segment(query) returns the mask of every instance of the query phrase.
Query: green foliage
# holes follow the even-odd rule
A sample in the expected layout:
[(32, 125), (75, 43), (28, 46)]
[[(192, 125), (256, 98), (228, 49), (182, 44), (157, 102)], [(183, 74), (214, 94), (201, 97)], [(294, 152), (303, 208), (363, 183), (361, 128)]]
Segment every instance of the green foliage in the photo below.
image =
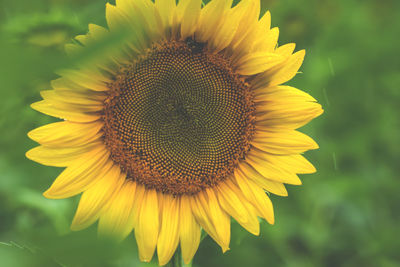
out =
[[(289, 83), (308, 92), (321, 102), (326, 113), (301, 130), (316, 139), (321, 148), (305, 154), (318, 169), (318, 173), (302, 176), (304, 183), (301, 187), (288, 186), (289, 196), (285, 198), (272, 196), (277, 221), (273, 227), (263, 222), (260, 237), (251, 236), (234, 223), (232, 227), (231, 250), (224, 255), (215, 243), (207, 236), (194, 259), (194, 266), (400, 266), (399, 219), (400, 187), (398, 159), (400, 155), (399, 99), (400, 69), (398, 55), (400, 28), (400, 2), (395, 0), (348, 0), (328, 1), (264, 0), (262, 7), (271, 11), (273, 25), (281, 28), (280, 44), (296, 41), (298, 50), (306, 49), (307, 53), (302, 73)], [(63, 200), (48, 200), (40, 196), (61, 170), (39, 165), (26, 159), (23, 153), (36, 145), (25, 136), (29, 130), (54, 120), (31, 109), (29, 104), (40, 99), (39, 90), (49, 89), (49, 81), (57, 77), (54, 73), (57, 69), (71, 65), (62, 48), (73, 36), (87, 32), (87, 23), (105, 24), (104, 13), (105, 1), (93, 0), (68, 1), (58, 0), (2, 1), (0, 12), (0, 98), (3, 102), (0, 106), (0, 252), (1, 266), (157, 266), (156, 262), (145, 264), (138, 261), (136, 244), (132, 235), (120, 245), (98, 241), (95, 226), (80, 232), (70, 232), (69, 227), (78, 198)], [(101, 51), (112, 46), (112, 41), (96, 48)]]

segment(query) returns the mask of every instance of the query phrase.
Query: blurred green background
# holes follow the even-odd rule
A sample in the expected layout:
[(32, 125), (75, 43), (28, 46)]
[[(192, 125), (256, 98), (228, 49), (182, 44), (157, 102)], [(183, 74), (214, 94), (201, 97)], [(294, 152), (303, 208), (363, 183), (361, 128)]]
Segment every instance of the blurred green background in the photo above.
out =
[[(317, 174), (301, 176), (304, 183), (301, 187), (288, 186), (289, 196), (285, 198), (272, 196), (275, 208), (276, 223), (273, 227), (264, 222), (260, 237), (250, 235), (235, 223), (232, 226), (231, 250), (224, 254), (209, 237), (202, 241), (192, 266), (400, 266), (400, 163), (400, 62), (399, 58), (400, 38), (400, 0), (307, 0), (265, 0), (262, 4), (263, 10), (269, 9), (272, 14), (272, 25), (280, 27), (280, 43), (297, 42), (297, 50), (306, 49), (307, 53), (301, 74), (289, 83), (310, 93), (324, 106), (325, 113), (301, 130), (316, 139), (321, 148), (305, 154), (318, 169)], [(40, 99), (38, 91), (49, 88), (49, 81), (57, 77), (53, 71), (70, 63), (63, 51), (63, 45), (76, 35), (86, 33), (88, 22), (105, 26), (105, 0), (1, 0), (0, 11), (0, 176), (0, 266), (157, 266), (156, 262), (146, 264), (138, 262), (136, 244), (132, 235), (119, 246), (96, 240), (96, 226), (80, 232), (72, 232), (68, 229), (79, 198), (64, 200), (46, 200), (41, 194), (53, 181), (60, 169), (42, 166), (25, 159), (24, 152), (36, 145), (25, 136), (29, 130), (55, 120), (31, 110), (29, 104)]]

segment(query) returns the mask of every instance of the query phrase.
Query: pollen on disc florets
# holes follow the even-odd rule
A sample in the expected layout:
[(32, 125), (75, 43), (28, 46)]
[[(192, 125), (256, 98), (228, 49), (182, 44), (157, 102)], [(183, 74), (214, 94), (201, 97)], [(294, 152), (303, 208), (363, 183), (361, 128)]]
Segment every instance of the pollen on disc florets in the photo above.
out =
[(149, 188), (153, 188), (158, 191), (175, 195), (194, 194), (223, 180), (232, 174), (240, 159), (244, 157), (250, 146), (250, 141), (254, 131), (254, 104), (250, 89), (244, 78), (234, 73), (230, 61), (221, 55), (209, 52), (204, 44), (198, 43), (191, 39), (183, 41), (163, 41), (153, 45), (148, 51), (129, 66), (125, 67), (110, 86), (110, 93), (104, 104), (104, 142), (110, 151), (112, 160), (121, 166), (121, 169), (127, 173), (127, 177)]

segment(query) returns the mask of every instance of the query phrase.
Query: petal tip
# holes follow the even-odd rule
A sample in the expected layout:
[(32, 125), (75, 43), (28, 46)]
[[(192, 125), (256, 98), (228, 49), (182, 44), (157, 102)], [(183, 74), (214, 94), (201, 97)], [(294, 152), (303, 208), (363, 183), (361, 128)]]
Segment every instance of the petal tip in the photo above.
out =
[(50, 199), (57, 199), (56, 195), (52, 194), (51, 190), (52, 191), (50, 187), (49, 189), (42, 193), (44, 194), (42, 194), (45, 198)]
[(317, 171), (314, 165), (310, 164), (309, 173), (310, 174), (318, 172)]
[(40, 160), (40, 157), (38, 157), (38, 153), (37, 149), (41, 147), (39, 146), (34, 148), (33, 148), (29, 150), (25, 153), (26, 158), (27, 158), (32, 161), (36, 162), (40, 164), (42, 164)]
[(166, 260), (167, 259), (160, 259), (159, 257), (159, 266), (163, 266), (167, 264), (168, 263), (170, 259)]
[(280, 196), (287, 197), (288, 196), (288, 192), (285, 190), (284, 192), (282, 191)]
[(35, 110), (40, 112), (40, 107), (42, 103), (42, 101), (40, 101), (30, 104), (30, 107)]
[(291, 185), (298, 186), (302, 186), (303, 185), (301, 181), (297, 182), (296, 183), (294, 182), (289, 184)]
[(106, 8), (113, 8), (117, 6), (110, 4), (112, 3), (107, 2), (106, 4)]
[[(34, 139), (35, 135), (34, 132), (35, 134), (34, 130), (32, 130), (28, 132), (27, 135), (31, 140), (35, 140), (35, 137)], [(28, 153), (27, 151), (26, 154)]]
[(320, 148), (318, 144), (318, 143), (311, 139), (310, 144), (310, 150), (320, 149), (318, 148)]
[(43, 196), (48, 199), (54, 199), (54, 198), (50, 192), (50, 188), (41, 194), (43, 195)]
[(324, 110), (320, 104), (320, 109), (318, 110), (317, 115), (318, 116), (322, 115), (324, 112)]
[(230, 250), (230, 248), (228, 247), (222, 247), (222, 252), (224, 253)]
[(49, 199), (64, 199), (68, 197), (70, 196), (63, 196), (61, 195), (56, 193), (56, 190), (53, 189), (53, 187), (51, 187), (41, 194), (46, 198)]
[[(30, 150), (25, 153), (25, 157), (29, 159), (30, 160), (34, 161), (32, 157), (32, 151), (31, 153), (32, 150), (33, 149)], [(28, 135), (29, 137), (29, 132)]]

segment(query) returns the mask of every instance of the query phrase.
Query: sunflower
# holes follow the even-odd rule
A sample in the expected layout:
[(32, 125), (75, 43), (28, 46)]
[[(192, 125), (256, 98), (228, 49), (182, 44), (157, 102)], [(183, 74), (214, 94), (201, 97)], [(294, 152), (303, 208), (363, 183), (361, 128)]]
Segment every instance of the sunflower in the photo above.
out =
[(151, 261), (156, 248), (160, 266), (168, 263), (179, 244), (185, 264), (190, 262), (199, 246), (202, 228), (218, 243), (224, 252), (230, 248), (230, 216), (252, 234), (259, 235), (259, 217), (274, 224), (273, 207), (268, 194), (287, 196), (284, 184), (301, 185), (297, 174), (312, 173), (316, 170), (300, 153), (319, 147), (311, 138), (295, 130), (322, 113), (322, 109), (313, 97), (293, 87), (281, 85), (294, 77), (302, 63), (305, 54), (304, 50), (294, 53), (295, 43), (277, 46), (279, 29), (270, 27), (270, 12), (260, 15), (260, 4), (258, 0), (243, 0), (235, 5), (229, 0), (214, 0), (203, 6), (201, 0), (165, 0), (117, 0), (115, 5), (106, 4), (107, 29), (96, 25), (89, 25), (89, 33), (76, 37), (76, 43), (66, 45), (67, 52), (73, 53), (89, 51), (93, 45), (121, 32), (125, 34), (117, 48), (96, 57), (101, 59), (59, 73), (61, 77), (52, 82), (52, 90), (41, 91), (42, 101), (32, 104), (32, 108), (43, 113), (64, 120), (37, 128), (27, 135), (41, 145), (27, 152), (27, 157), (41, 164), (65, 168), (43, 196), (53, 199), (66, 198), (82, 193), (71, 228), (77, 231), (97, 222), (100, 235), (122, 240), (134, 231), (141, 261)]

